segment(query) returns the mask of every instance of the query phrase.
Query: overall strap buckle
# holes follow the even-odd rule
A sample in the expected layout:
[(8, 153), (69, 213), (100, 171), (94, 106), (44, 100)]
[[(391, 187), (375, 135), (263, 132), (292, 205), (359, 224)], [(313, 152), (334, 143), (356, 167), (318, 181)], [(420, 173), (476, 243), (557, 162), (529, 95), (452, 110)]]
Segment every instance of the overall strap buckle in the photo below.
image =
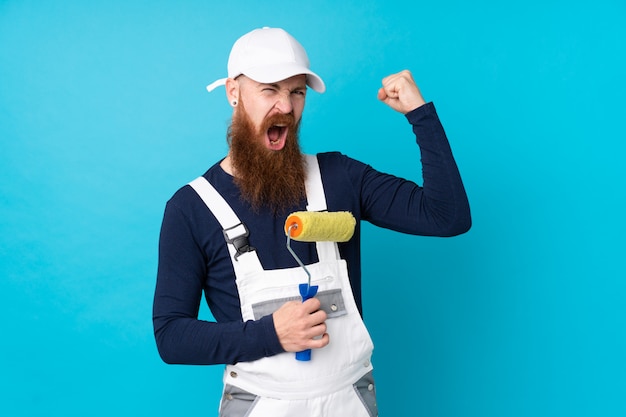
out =
[(239, 256), (245, 253), (257, 250), (254, 247), (250, 246), (248, 238), (249, 236), (249, 231), (244, 223), (240, 223), (234, 226), (223, 230), (223, 232), (225, 239), (228, 244), (232, 244), (236, 251), (234, 258), (237, 262)]

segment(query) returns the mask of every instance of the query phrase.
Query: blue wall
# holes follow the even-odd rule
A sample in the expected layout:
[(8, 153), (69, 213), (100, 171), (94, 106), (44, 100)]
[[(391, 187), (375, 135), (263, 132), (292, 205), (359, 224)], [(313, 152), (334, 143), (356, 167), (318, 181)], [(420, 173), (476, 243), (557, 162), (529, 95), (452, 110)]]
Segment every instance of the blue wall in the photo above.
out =
[(302, 134), (305, 151), (339, 150), (383, 170), (419, 180), (418, 153), (405, 120), (375, 99), (381, 77), (405, 68), (411, 69), (426, 98), (435, 102), (450, 139), (471, 200), (474, 226), (470, 233), (454, 239), (411, 237), (369, 227), (364, 228), (365, 317), (374, 338), (381, 416), (614, 416), (626, 414), (625, 206), (626, 196), (625, 142), (626, 6), (622, 0), (587, 2), (413, 1), (279, 2), (261, 6), (260, 2), (150, 1), (1, 1), (0, 7), (0, 416), (216, 415), (221, 383), (221, 367), (168, 366), (160, 362), (152, 339), (151, 314), (159, 227), (165, 202), (177, 188), (205, 170), (226, 151), (224, 135), (230, 112), (222, 91), (208, 95), (203, 86), (224, 74), (229, 47), (239, 35), (259, 26), (283, 26), (306, 46), (315, 69), (327, 81), (327, 94), (309, 93)]

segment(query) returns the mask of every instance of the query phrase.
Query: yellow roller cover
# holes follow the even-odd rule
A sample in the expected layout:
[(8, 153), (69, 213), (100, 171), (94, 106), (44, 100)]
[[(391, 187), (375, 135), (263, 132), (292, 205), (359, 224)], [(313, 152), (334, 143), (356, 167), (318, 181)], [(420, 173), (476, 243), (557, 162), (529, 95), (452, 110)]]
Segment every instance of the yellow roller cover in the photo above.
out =
[[(290, 235), (291, 239), (299, 241), (313, 242), (322, 241), (345, 242), (351, 239), (353, 235), (356, 221), (352, 213), (346, 211), (334, 212), (316, 212), (303, 211), (290, 214), (285, 223), (285, 233)], [(291, 233), (289, 230), (291, 226)]]

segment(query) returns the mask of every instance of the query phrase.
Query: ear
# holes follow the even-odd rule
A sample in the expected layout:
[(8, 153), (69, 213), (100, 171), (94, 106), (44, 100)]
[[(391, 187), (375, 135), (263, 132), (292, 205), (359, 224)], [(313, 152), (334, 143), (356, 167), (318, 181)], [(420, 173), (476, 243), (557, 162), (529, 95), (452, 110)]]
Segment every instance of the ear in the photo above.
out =
[(229, 104), (234, 107), (239, 99), (239, 94), (240, 88), (239, 83), (237, 80), (230, 78), (226, 79), (225, 87), (226, 93)]

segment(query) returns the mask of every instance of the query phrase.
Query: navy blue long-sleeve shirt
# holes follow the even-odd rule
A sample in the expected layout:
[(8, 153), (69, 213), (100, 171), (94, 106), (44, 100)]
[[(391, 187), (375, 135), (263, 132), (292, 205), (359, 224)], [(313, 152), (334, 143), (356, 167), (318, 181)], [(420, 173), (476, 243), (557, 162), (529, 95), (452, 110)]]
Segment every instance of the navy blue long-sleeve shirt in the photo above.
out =
[[(233, 268), (219, 223), (192, 188), (187, 185), (178, 190), (166, 205), (160, 236), (157, 282), (154, 299), (153, 318), (156, 342), (161, 358), (168, 363), (193, 364), (229, 364), (254, 360), (284, 352), (276, 334), (271, 314), (256, 321), (243, 322)], [(349, 277), (358, 309), (362, 309), (361, 292), (360, 221), (367, 221), (378, 226), (410, 234), (432, 236), (453, 236), (466, 232), (471, 226), (469, 203), (445, 133), (431, 102), (407, 114), (421, 152), (423, 185), (377, 171), (367, 165), (336, 152), (317, 154), (326, 196), (328, 211), (351, 211), (357, 221), (354, 237), (348, 242), (338, 244), (341, 256), (347, 261)], [(211, 167), (204, 175), (226, 200), (250, 231), (249, 242), (257, 251), (261, 263), (266, 270), (294, 267), (298, 265), (285, 246), (284, 222), (289, 212), (305, 210), (306, 200), (279, 215), (263, 209), (255, 211), (242, 199), (232, 177), (222, 170), (218, 163)], [(292, 247), (305, 264), (318, 261), (314, 243), (292, 241)], [(198, 313), (203, 293), (216, 322), (198, 320)]]

